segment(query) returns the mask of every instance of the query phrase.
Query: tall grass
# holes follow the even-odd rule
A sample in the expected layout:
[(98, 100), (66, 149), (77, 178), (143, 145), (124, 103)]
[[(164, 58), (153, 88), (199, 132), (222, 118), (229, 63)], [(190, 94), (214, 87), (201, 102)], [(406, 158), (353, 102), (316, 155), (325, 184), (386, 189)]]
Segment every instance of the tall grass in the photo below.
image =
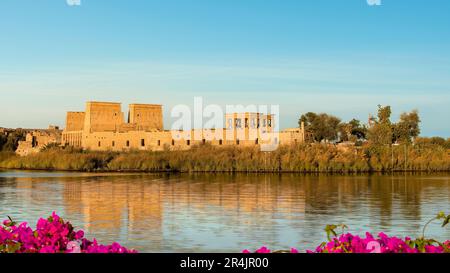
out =
[(22, 157), (10, 153), (9, 156), (0, 156), (0, 168), (15, 169), (28, 169), (51, 170), (64, 170), (85, 171), (89, 171), (105, 169), (107, 167), (107, 163), (113, 158), (113, 155), (108, 153), (99, 153), (75, 151), (65, 151), (58, 148), (44, 151), (43, 152)]
[(161, 151), (157, 152), (141, 151), (133, 151), (124, 153), (83, 151), (74, 149), (51, 148), (40, 153), (22, 157), (9, 153), (0, 155), (0, 168), (29, 169), (93, 171), (109, 171), (180, 172), (275, 172), (336, 173), (386, 172), (399, 171), (450, 171), (450, 156), (447, 149), (439, 145), (417, 146), (380, 146), (370, 145), (342, 150), (332, 145), (318, 144), (302, 144), (293, 146), (282, 146), (274, 152), (262, 152), (256, 147), (218, 147), (207, 145), (193, 146), (191, 150), (185, 151)]

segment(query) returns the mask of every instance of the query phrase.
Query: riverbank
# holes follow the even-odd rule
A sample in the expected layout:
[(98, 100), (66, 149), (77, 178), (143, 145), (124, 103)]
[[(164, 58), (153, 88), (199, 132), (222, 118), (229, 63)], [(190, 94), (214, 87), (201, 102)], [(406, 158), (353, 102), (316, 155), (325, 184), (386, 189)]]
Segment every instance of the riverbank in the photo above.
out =
[(204, 145), (198, 146), (186, 151), (173, 151), (151, 152), (145, 151), (115, 152), (101, 152), (85, 151), (69, 148), (52, 148), (30, 156), (20, 157), (12, 153), (0, 153), (0, 168), (9, 169), (36, 170), (84, 171), (121, 172), (253, 172), (272, 172), (323, 173), (359, 173), (382, 172), (415, 171), (425, 171), (429, 172), (450, 171), (450, 156), (447, 149), (436, 145), (426, 146), (378, 146), (368, 145), (360, 147), (352, 147), (348, 149), (341, 149), (333, 145), (311, 144), (284, 146), (273, 152), (268, 153), (262, 152), (257, 148), (215, 147)]

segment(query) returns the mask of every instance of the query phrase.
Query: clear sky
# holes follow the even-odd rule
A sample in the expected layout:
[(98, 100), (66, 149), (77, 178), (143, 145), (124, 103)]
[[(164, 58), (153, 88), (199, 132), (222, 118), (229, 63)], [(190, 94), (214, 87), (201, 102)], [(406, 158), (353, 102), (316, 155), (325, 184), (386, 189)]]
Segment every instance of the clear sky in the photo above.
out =
[(65, 112), (69, 110), (84, 110), (85, 100), (123, 101), (125, 112), (127, 103), (135, 102), (164, 104), (166, 124), (169, 120), (171, 106), (179, 104), (193, 105), (193, 96), (203, 96), (205, 103), (223, 104), (280, 104), (281, 128), (296, 126), (298, 117), (307, 111), (332, 113), (346, 120), (354, 117), (366, 121), (369, 113), (375, 113), (378, 104), (393, 106), (393, 120), (403, 111), (418, 109), (422, 116), (422, 135), (450, 136), (450, 0), (381, 0), (381, 6), (369, 6), (366, 0), (92, 0), (81, 0), (81, 6), (70, 6), (63, 0), (0, 0), (0, 127), (45, 127), (49, 124), (64, 125)]

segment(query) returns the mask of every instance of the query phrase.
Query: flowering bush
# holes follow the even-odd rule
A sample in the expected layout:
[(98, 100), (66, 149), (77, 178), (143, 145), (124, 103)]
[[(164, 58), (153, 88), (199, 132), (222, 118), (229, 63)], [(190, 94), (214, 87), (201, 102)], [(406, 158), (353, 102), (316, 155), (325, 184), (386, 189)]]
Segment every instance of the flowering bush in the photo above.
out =
[(445, 252), (450, 253), (450, 240), (442, 243), (432, 240), (428, 240), (420, 238), (412, 241), (411, 238), (407, 237), (403, 239), (395, 237), (390, 237), (383, 233), (379, 233), (378, 237), (376, 238), (371, 234), (367, 232), (365, 237), (362, 238), (356, 235), (350, 233), (346, 233), (334, 238), (329, 242), (320, 244), (314, 251), (309, 250), (306, 252), (311, 253), (443, 253)]
[[(320, 244), (315, 250), (307, 250), (306, 253), (450, 253), (450, 241), (440, 243), (433, 240), (426, 240), (422, 239), (412, 240), (407, 237), (404, 240), (396, 237), (390, 237), (383, 233), (380, 233), (377, 239), (368, 232), (364, 238), (349, 233), (345, 233), (338, 237), (334, 237), (330, 242)], [(271, 253), (270, 249), (263, 247), (255, 251), (255, 253)], [(297, 249), (293, 248), (289, 251), (276, 251), (272, 253), (298, 253)], [(248, 250), (244, 250), (243, 253), (252, 253)]]
[(39, 219), (35, 230), (29, 227), (26, 222), (19, 224), (15, 223), (11, 218), (2, 222), (4, 223), (0, 227), (0, 253), (135, 253), (135, 250), (130, 250), (117, 243), (109, 245), (101, 245), (94, 239), (91, 241), (85, 238), (82, 230), (76, 231), (70, 223), (65, 221), (54, 212), (46, 219)]
[[(313, 250), (307, 250), (306, 253), (450, 253), (450, 239), (442, 243), (432, 239), (425, 239), (425, 230), (430, 221), (443, 219), (442, 227), (444, 227), (450, 222), (450, 215), (446, 215), (441, 211), (437, 216), (429, 221), (424, 227), (421, 238), (413, 240), (407, 236), (403, 239), (396, 237), (390, 237), (383, 233), (379, 233), (377, 237), (367, 232), (364, 238), (350, 233), (344, 233), (344, 229), (348, 228), (344, 225), (329, 225), (324, 229), (327, 233), (328, 241), (321, 244)], [(271, 253), (267, 247), (263, 247), (255, 251), (255, 253)], [(298, 253), (297, 249), (293, 248), (289, 251), (275, 251), (274, 253)], [(338, 235), (335, 230), (340, 226), (342, 229), (342, 234)], [(243, 253), (252, 253), (248, 250), (244, 250)]]

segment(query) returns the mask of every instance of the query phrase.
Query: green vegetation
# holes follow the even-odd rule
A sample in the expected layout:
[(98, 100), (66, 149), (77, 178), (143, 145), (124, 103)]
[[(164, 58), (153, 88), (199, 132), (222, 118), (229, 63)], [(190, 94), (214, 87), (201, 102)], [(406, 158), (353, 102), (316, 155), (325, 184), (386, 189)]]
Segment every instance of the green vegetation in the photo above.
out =
[(22, 129), (17, 129), (10, 133), (6, 134), (0, 134), (0, 152), (13, 152), (17, 149), (18, 145), (18, 141), (25, 140), (25, 131), (21, 130)]
[(391, 107), (378, 105), (378, 110), (377, 117), (371, 117), (369, 123), (369, 127), (362, 125), (360, 121), (356, 119), (346, 122), (342, 122), (339, 118), (329, 114), (323, 113), (318, 113), (309, 112), (301, 116), (299, 120), (299, 125), (304, 122), (306, 130), (312, 134), (315, 142), (328, 141), (332, 142), (347, 141), (355, 142), (365, 140), (377, 145), (384, 145), (396, 143), (411, 143), (420, 133), (420, 129), (419, 125), (421, 121), (417, 109), (407, 113), (401, 113), (398, 123), (391, 123)]
[(378, 107), (378, 118), (372, 118), (371, 121), (374, 125), (368, 129), (368, 138), (372, 143), (380, 145), (392, 144), (393, 140), (393, 128), (394, 126), (390, 120), (391, 110), (390, 106), (382, 107), (380, 104)]
[(438, 146), (443, 147), (447, 149), (450, 149), (450, 138), (446, 139), (445, 139), (441, 137), (435, 137), (427, 138), (419, 137), (415, 139), (415, 145), (417, 145), (421, 147), (429, 147)]
[(77, 149), (70, 148), (64, 149), (57, 147), (46, 149), (39, 153), (30, 155), (25, 157), (21, 157), (12, 153), (0, 153), (0, 168), (25, 169), (59, 170), (93, 171), (104, 169), (108, 166), (104, 165), (104, 164), (112, 159), (113, 154), (98, 152), (88, 152)]
[(312, 112), (308, 112), (300, 117), (299, 121), (299, 125), (304, 122), (306, 130), (311, 132), (314, 136), (314, 140), (319, 142), (323, 140), (333, 140), (338, 138), (338, 131), (342, 120), (334, 116), (328, 114), (322, 113), (317, 114)]
[(347, 149), (341, 149), (335, 145), (325, 144), (304, 144), (292, 146), (281, 146), (278, 150), (269, 153), (261, 152), (258, 148), (218, 147), (207, 145), (194, 146), (190, 151), (163, 151), (159, 152), (133, 151), (125, 153), (84, 151), (70, 148), (50, 148), (40, 153), (22, 157), (9, 153), (0, 153), (0, 168), (87, 171), (113, 171), (174, 172), (310, 172), (317, 173), (321, 172), (338, 173), (409, 171), (450, 171), (450, 156), (446, 147), (448, 140), (442, 145), (433, 143), (428, 139), (420, 139), (421, 144), (392, 146), (367, 144), (361, 147), (351, 147)]
[(378, 107), (378, 119), (373, 118), (372, 121), (374, 123), (372, 127), (368, 129), (368, 139), (376, 144), (408, 143), (412, 143), (413, 139), (419, 136), (420, 132), (419, 125), (421, 121), (417, 110), (414, 110), (409, 113), (402, 113), (400, 116), (400, 120), (396, 123), (390, 122), (391, 110), (390, 106), (382, 107), (380, 104)]
[(347, 123), (343, 123), (339, 124), (339, 132), (338, 132), (342, 141), (350, 141), (355, 142), (366, 139), (367, 133), (367, 128), (363, 125), (362, 125), (360, 121), (356, 119), (353, 119)]

